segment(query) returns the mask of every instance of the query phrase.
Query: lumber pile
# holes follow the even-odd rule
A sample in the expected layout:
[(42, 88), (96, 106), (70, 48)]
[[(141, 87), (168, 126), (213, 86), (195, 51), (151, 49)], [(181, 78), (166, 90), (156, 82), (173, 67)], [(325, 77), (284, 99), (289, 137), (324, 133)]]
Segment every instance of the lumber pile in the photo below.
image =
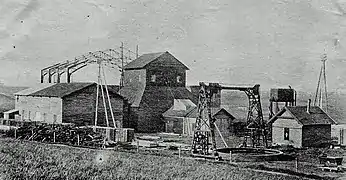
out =
[(20, 139), (34, 141), (52, 143), (58, 143), (70, 145), (86, 146), (91, 147), (101, 147), (104, 143), (104, 138), (101, 133), (94, 132), (92, 128), (82, 128), (72, 125), (63, 125), (41, 124), (31, 124), (29, 125), (23, 126), (16, 129), (12, 129), (6, 133), (8, 137), (13, 137), (17, 139)]

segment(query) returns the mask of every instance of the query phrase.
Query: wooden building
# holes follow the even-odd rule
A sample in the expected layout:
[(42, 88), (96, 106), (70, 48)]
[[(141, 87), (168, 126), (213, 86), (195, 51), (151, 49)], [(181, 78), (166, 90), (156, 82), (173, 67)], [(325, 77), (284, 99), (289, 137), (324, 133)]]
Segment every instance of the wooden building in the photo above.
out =
[[(176, 103), (168, 110), (163, 114), (166, 125), (165, 131), (169, 133), (174, 133), (193, 136), (197, 115), (197, 109), (196, 105), (192, 106), (187, 105), (185, 109), (177, 108)], [(230, 136), (228, 135), (234, 134), (234, 127), (233, 125), (235, 121), (235, 117), (230, 114), (226, 109), (222, 108), (211, 108), (212, 117), (216, 119), (215, 123), (219, 129), (221, 133), (225, 136)], [(186, 104), (188, 103), (183, 103)]]
[[(19, 110), (20, 119), (27, 121), (38, 121), (46, 123), (73, 123), (79, 125), (94, 125), (95, 121), (96, 98), (97, 84), (95, 83), (60, 83), (56, 84), (43, 84), (39, 87), (31, 88), (15, 93), (15, 109)], [(108, 89), (113, 112), (118, 127), (122, 127), (125, 122), (126, 125), (127, 119), (128, 105), (126, 100), (120, 95), (110, 85)], [(98, 120), (97, 124), (101, 126), (106, 126), (105, 114), (101, 92), (99, 97)], [(113, 124), (108, 103), (106, 102), (108, 117), (112, 127)], [(105, 87), (103, 86), (105, 94)]]
[(298, 148), (305, 147), (314, 147), (323, 145), (331, 141), (331, 125), (336, 123), (333, 119), (328, 116), (320, 107), (314, 106), (310, 107), (310, 103), (306, 106), (291, 106), (285, 107), (276, 114), (270, 119), (268, 123), (271, 124), (272, 130), (272, 141), (273, 145), (291, 145)]
[(133, 128), (139, 132), (157, 132), (164, 131), (165, 127), (162, 114), (168, 110), (173, 104), (174, 99), (188, 99), (193, 100), (193, 95), (186, 87), (186, 73), (187, 67), (168, 52), (162, 52), (160, 53), (155, 53), (145, 54), (136, 59), (125, 66), (124, 79), (124, 87), (120, 89), (120, 94), (126, 98), (131, 105), (130, 112), (130, 127)]

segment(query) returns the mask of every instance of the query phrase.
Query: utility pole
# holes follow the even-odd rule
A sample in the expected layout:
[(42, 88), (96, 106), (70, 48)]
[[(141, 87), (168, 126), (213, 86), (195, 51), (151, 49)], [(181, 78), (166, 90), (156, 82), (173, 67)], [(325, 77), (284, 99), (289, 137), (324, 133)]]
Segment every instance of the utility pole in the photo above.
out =
[(120, 87), (123, 87), (124, 85), (124, 46), (122, 41), (121, 43), (121, 76), (120, 83)]
[[(318, 81), (314, 102), (314, 106), (318, 106), (326, 112), (327, 112), (328, 106), (328, 100), (327, 89), (326, 70), (326, 66), (325, 66), (327, 59), (327, 55), (325, 52), (321, 57), (321, 61), (322, 63)], [(325, 108), (323, 108), (323, 103), (325, 104)]]

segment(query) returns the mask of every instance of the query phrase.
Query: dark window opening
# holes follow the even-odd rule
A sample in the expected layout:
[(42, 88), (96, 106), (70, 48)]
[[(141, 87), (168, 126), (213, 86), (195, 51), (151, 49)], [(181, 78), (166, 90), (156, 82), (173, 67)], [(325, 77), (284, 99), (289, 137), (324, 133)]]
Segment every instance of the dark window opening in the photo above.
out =
[(289, 128), (284, 128), (284, 140), (289, 140)]

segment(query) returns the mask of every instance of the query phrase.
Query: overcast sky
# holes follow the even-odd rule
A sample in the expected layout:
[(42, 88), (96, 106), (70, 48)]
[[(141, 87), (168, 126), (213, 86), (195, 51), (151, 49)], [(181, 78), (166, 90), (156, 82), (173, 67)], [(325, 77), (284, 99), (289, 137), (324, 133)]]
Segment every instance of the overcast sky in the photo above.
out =
[[(29, 86), (39, 82), (40, 69), (58, 62), (70, 60), (87, 52), (119, 47), (121, 40), (128, 47), (134, 50), (138, 43), (140, 54), (146, 53), (168, 51), (190, 68), (187, 79), (189, 84), (196, 84), (200, 81), (210, 81), (223, 82), (231, 84), (248, 84), (259, 83), (264, 88), (291, 86), (299, 90), (314, 91), (316, 85), (321, 64), (320, 57), (325, 46), (328, 53), (327, 70), (328, 87), (329, 91), (346, 91), (346, 55), (346, 43), (345, 34), (346, 17), (338, 16), (330, 11), (339, 11), (330, 0), (214, 0), (174, 0), (169, 1), (159, 0), (124, 0), (120, 1), (108, 0), (80, 0), (76, 1), (68, 0), (0, 0), (0, 79), (7, 85)], [(96, 81), (96, 66), (91, 66), (73, 75), (73, 81)], [(118, 83), (118, 70), (108, 70), (107, 75), (110, 83)], [(333, 46), (338, 38), (339, 42), (335, 51)]]

